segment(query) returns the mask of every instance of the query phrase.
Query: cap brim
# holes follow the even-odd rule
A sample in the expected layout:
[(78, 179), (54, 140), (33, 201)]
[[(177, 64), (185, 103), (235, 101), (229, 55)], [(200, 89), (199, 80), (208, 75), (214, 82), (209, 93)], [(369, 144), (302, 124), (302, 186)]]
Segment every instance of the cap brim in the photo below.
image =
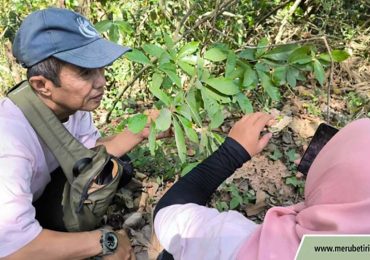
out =
[(119, 45), (101, 38), (93, 42), (84, 46), (74, 49), (54, 54), (52, 56), (69, 63), (85, 68), (99, 68), (104, 67), (112, 63), (126, 52), (131, 51), (131, 48)]

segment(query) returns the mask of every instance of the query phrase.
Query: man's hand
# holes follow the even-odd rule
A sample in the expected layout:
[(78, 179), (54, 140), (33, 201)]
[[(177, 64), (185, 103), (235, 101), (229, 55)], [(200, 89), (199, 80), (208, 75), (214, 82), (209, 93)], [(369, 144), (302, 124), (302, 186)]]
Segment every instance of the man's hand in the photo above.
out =
[[(142, 139), (146, 139), (149, 137), (150, 131), (150, 126), (151, 122), (156, 120), (160, 113), (160, 111), (156, 109), (151, 109), (146, 111), (145, 110), (144, 114), (147, 115), (148, 119), (146, 127), (140, 132)], [(172, 136), (172, 132), (170, 127), (169, 129), (163, 132), (158, 133), (156, 137), (156, 139), (160, 139), (170, 137)]]
[(261, 152), (271, 138), (272, 134), (270, 133), (264, 135), (260, 138), (262, 132), (266, 126), (270, 126), (273, 122), (273, 116), (265, 113), (258, 112), (251, 114), (245, 116), (237, 122), (235, 124), (230, 131), (228, 136), (232, 138), (241, 144), (247, 151), (251, 157)]
[(131, 246), (130, 240), (129, 239), (125, 231), (124, 230), (120, 230), (115, 232), (118, 238), (118, 246), (114, 254), (105, 256), (102, 258), (105, 260), (134, 260), (136, 259), (135, 254)]

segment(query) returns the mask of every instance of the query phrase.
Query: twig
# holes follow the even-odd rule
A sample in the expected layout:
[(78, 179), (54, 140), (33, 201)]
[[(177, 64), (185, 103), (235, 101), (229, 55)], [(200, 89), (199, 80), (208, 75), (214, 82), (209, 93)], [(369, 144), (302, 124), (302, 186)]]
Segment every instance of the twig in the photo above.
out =
[(121, 98), (127, 89), (133, 85), (136, 81), (150, 66), (151, 65), (145, 65), (132, 79), (119, 93), (114, 101), (112, 105), (112, 107), (108, 112), (106, 116), (105, 123), (109, 123), (110, 121), (110, 117), (114, 109), (118, 102)]
[(218, 10), (215, 10), (210, 14), (206, 16), (205, 16), (198, 21), (194, 26), (187, 30), (184, 34), (185, 35), (189, 34), (190, 32), (199, 27), (199, 25), (210, 19), (211, 19), (215, 16), (219, 15), (221, 13), (226, 9), (232, 4), (238, 1), (239, 0), (230, 0), (226, 2), (225, 2), (220, 5)]
[(0, 37), (0, 39), (2, 39), (6, 33), (8, 29), (8, 26), (6, 27), (5, 28), (1, 34)]
[(305, 39), (293, 41), (287, 42), (285, 43), (273, 44), (265, 46), (245, 45), (235, 51), (238, 52), (239, 52), (247, 48), (248, 49), (254, 49), (269, 48), (274, 47), (283, 46), (291, 44), (303, 43), (308, 42), (319, 40), (322, 41), (324, 36), (320, 36), (316, 37), (313, 37)]
[(211, 27), (211, 31), (212, 30), (226, 38), (227, 38), (232, 42), (234, 43), (232, 44), (238, 45), (238, 44), (231, 36), (227, 35), (223, 32), (213, 27)]
[(176, 38), (177, 39), (181, 28), (183, 27), (186, 21), (189, 17), (195, 8), (198, 4), (198, 1), (196, 1), (189, 9), (180, 22), (175, 31), (174, 34)]
[(256, 22), (254, 26), (255, 27), (257, 27), (260, 23), (266, 19), (278, 10), (286, 6), (291, 0), (288, 0), (280, 4), (274, 8), (262, 17), (256, 21)]
[(330, 69), (329, 80), (327, 86), (327, 120), (326, 120), (329, 124), (330, 116), (330, 101), (331, 89), (331, 85), (333, 80), (334, 62), (331, 51), (330, 47), (325, 36), (323, 36), (322, 39), (323, 40), (328, 52), (330, 59), (331, 64)]
[(298, 6), (301, 2), (301, 0), (296, 0), (294, 4), (292, 6), (289, 11), (285, 16), (283, 19), (277, 35), (275, 39), (275, 42), (281, 42), (281, 37), (283, 33), (284, 29), (285, 26), (289, 17), (294, 13)]

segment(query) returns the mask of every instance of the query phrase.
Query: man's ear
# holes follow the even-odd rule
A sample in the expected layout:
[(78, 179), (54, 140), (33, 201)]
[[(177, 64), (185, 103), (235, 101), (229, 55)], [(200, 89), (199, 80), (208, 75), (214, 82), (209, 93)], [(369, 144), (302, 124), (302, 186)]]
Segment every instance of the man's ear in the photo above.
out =
[(43, 76), (39, 75), (37, 76), (33, 76), (28, 80), (31, 86), (35, 91), (38, 94), (44, 97), (48, 97), (51, 95), (51, 91), (54, 86), (52, 82), (48, 79)]

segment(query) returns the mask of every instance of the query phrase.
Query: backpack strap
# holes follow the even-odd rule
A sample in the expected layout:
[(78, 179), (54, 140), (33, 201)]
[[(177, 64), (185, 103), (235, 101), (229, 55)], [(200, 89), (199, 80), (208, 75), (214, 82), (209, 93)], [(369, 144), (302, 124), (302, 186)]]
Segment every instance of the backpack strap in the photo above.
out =
[(78, 141), (68, 132), (64, 126), (56, 116), (40, 99), (34, 92), (28, 83), (28, 81), (24, 81), (16, 88), (11, 91), (8, 96), (21, 110), (33, 128), (46, 144), (55, 156), (64, 172), (69, 183), (72, 184), (74, 178), (78, 176), (78, 174), (82, 172), (85, 167), (89, 165), (96, 152), (88, 149)]

